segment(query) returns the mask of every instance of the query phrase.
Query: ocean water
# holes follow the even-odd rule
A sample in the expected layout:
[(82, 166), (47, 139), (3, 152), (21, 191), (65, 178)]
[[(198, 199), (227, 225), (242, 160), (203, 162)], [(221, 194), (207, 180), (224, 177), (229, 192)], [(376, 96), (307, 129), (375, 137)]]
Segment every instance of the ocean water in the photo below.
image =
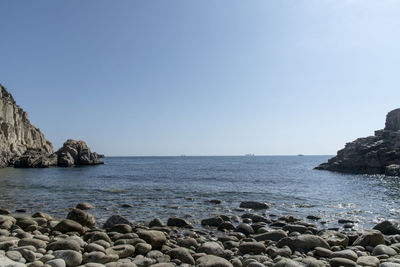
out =
[[(319, 224), (320, 228), (340, 226), (338, 219), (343, 218), (357, 220), (356, 229), (369, 228), (382, 219), (398, 219), (400, 214), (400, 179), (380, 176), (352, 175), (313, 170), (315, 166), (327, 160), (330, 156), (234, 156), (230, 157), (109, 157), (104, 159), (105, 165), (86, 167), (35, 169), (16, 169), (12, 168), (0, 169), (0, 206), (10, 210), (25, 209), (27, 213), (42, 211), (61, 218), (66, 216), (68, 209), (80, 202), (88, 202), (96, 206), (91, 212), (100, 224), (113, 214), (120, 214), (135, 222), (147, 222), (156, 217), (165, 220), (173, 215), (184, 218), (197, 226), (201, 219), (218, 214), (241, 215), (243, 210), (238, 209), (241, 201), (263, 201), (271, 204), (271, 209), (258, 212), (267, 215), (291, 215), (304, 218), (308, 215), (319, 215), (326, 224)], [(222, 204), (213, 204), (207, 201), (216, 199)]]

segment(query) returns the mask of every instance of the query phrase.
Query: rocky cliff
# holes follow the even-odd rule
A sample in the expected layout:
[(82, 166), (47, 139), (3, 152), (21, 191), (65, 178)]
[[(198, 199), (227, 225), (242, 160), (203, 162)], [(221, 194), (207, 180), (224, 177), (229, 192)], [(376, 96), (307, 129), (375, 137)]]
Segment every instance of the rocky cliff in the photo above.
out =
[(67, 140), (62, 147), (55, 154), (51, 143), (45, 139), (44, 135), (39, 129), (34, 127), (29, 121), (27, 115), (15, 102), (11, 94), (0, 84), (0, 167), (13, 166), (19, 168), (41, 168), (54, 166), (66, 167), (84, 165), (95, 165), (104, 163), (98, 160), (99, 156), (96, 152), (92, 153), (84, 141)]
[(336, 156), (328, 160), (328, 162), (320, 165), (315, 169), (335, 171), (347, 173), (368, 174), (384, 174), (394, 176), (400, 176), (400, 109), (396, 109), (387, 113), (385, 127), (384, 129), (375, 131), (374, 136), (359, 138), (352, 142), (346, 144), (344, 149), (338, 151)]
[(0, 167), (5, 167), (13, 164), (20, 157), (29, 150), (35, 151), (42, 155), (49, 155), (54, 153), (52, 145), (48, 140), (46, 140), (42, 132), (37, 128), (32, 125), (28, 119), (27, 113), (16, 104), (11, 94), (0, 84)]

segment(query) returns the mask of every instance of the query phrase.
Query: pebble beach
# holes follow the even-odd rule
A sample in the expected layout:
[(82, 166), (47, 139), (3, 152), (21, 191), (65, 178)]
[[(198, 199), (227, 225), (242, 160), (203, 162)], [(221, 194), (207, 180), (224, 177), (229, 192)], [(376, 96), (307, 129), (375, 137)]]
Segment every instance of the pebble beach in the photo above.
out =
[[(197, 225), (183, 218), (171, 217), (164, 221), (156, 217), (146, 223), (137, 223), (117, 214), (109, 217), (100, 225), (97, 218), (90, 214), (93, 205), (86, 203), (80, 203), (74, 208), (70, 208), (66, 218), (57, 218), (49, 214), (40, 212), (30, 215), (12, 213), (6, 209), (1, 209), (0, 222), (0, 266), (5, 267), (15, 266), (44, 267), (75, 267), (79, 266), (94, 267), (171, 267), (178, 266), (187, 267), (192, 266), (213, 267), (314, 266), (374, 266), (391, 267), (400, 266), (400, 229), (398, 223), (391, 221), (382, 221), (371, 229), (362, 231), (346, 230), (346, 227), (325, 229), (320, 227), (319, 217), (298, 218), (290, 215), (278, 217), (268, 212), (268, 204), (261, 202), (247, 201), (241, 203), (240, 207), (244, 212), (239, 216), (220, 215), (203, 219)], [(339, 223), (351, 225), (352, 221), (342, 219)], [(316, 223), (308, 223), (312, 219)]]

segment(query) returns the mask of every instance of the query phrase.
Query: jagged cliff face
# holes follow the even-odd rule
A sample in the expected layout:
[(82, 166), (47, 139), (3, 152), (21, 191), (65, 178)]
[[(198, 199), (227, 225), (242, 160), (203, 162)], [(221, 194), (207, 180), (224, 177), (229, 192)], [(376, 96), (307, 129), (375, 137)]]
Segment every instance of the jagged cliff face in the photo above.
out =
[(352, 142), (346, 144), (344, 149), (338, 151), (336, 156), (328, 160), (328, 162), (320, 165), (315, 169), (328, 170), (349, 173), (372, 174), (384, 174), (396, 176), (400, 176), (400, 109), (395, 109), (387, 114), (386, 119), (385, 128), (382, 130), (375, 131), (375, 135), (363, 138), (359, 138)]
[(28, 119), (27, 115), (15, 102), (11, 94), (7, 92), (5, 88), (0, 84), (0, 167), (5, 167), (11, 165), (18, 158), (25, 153), (28, 149), (40, 151), (41, 153), (49, 155), (55, 152), (54, 151), (51, 143), (46, 139), (41, 131), (33, 126)]

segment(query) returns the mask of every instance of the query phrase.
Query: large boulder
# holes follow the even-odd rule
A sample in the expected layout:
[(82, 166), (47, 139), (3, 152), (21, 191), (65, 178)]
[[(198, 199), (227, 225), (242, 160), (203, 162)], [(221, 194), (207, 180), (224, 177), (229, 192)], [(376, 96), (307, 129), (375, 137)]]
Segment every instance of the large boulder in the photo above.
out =
[(58, 157), (58, 166), (62, 167), (66, 167), (84, 165), (93, 165), (104, 164), (99, 159), (97, 153), (92, 153), (90, 149), (84, 141), (79, 141), (68, 139), (63, 145), (56, 153)]
[(327, 170), (348, 173), (371, 174), (384, 174), (392, 176), (400, 176), (400, 108), (387, 113), (385, 129), (376, 131), (375, 132), (374, 136), (359, 138), (352, 142), (347, 143), (343, 149), (338, 151), (336, 156), (321, 164), (314, 169)]

